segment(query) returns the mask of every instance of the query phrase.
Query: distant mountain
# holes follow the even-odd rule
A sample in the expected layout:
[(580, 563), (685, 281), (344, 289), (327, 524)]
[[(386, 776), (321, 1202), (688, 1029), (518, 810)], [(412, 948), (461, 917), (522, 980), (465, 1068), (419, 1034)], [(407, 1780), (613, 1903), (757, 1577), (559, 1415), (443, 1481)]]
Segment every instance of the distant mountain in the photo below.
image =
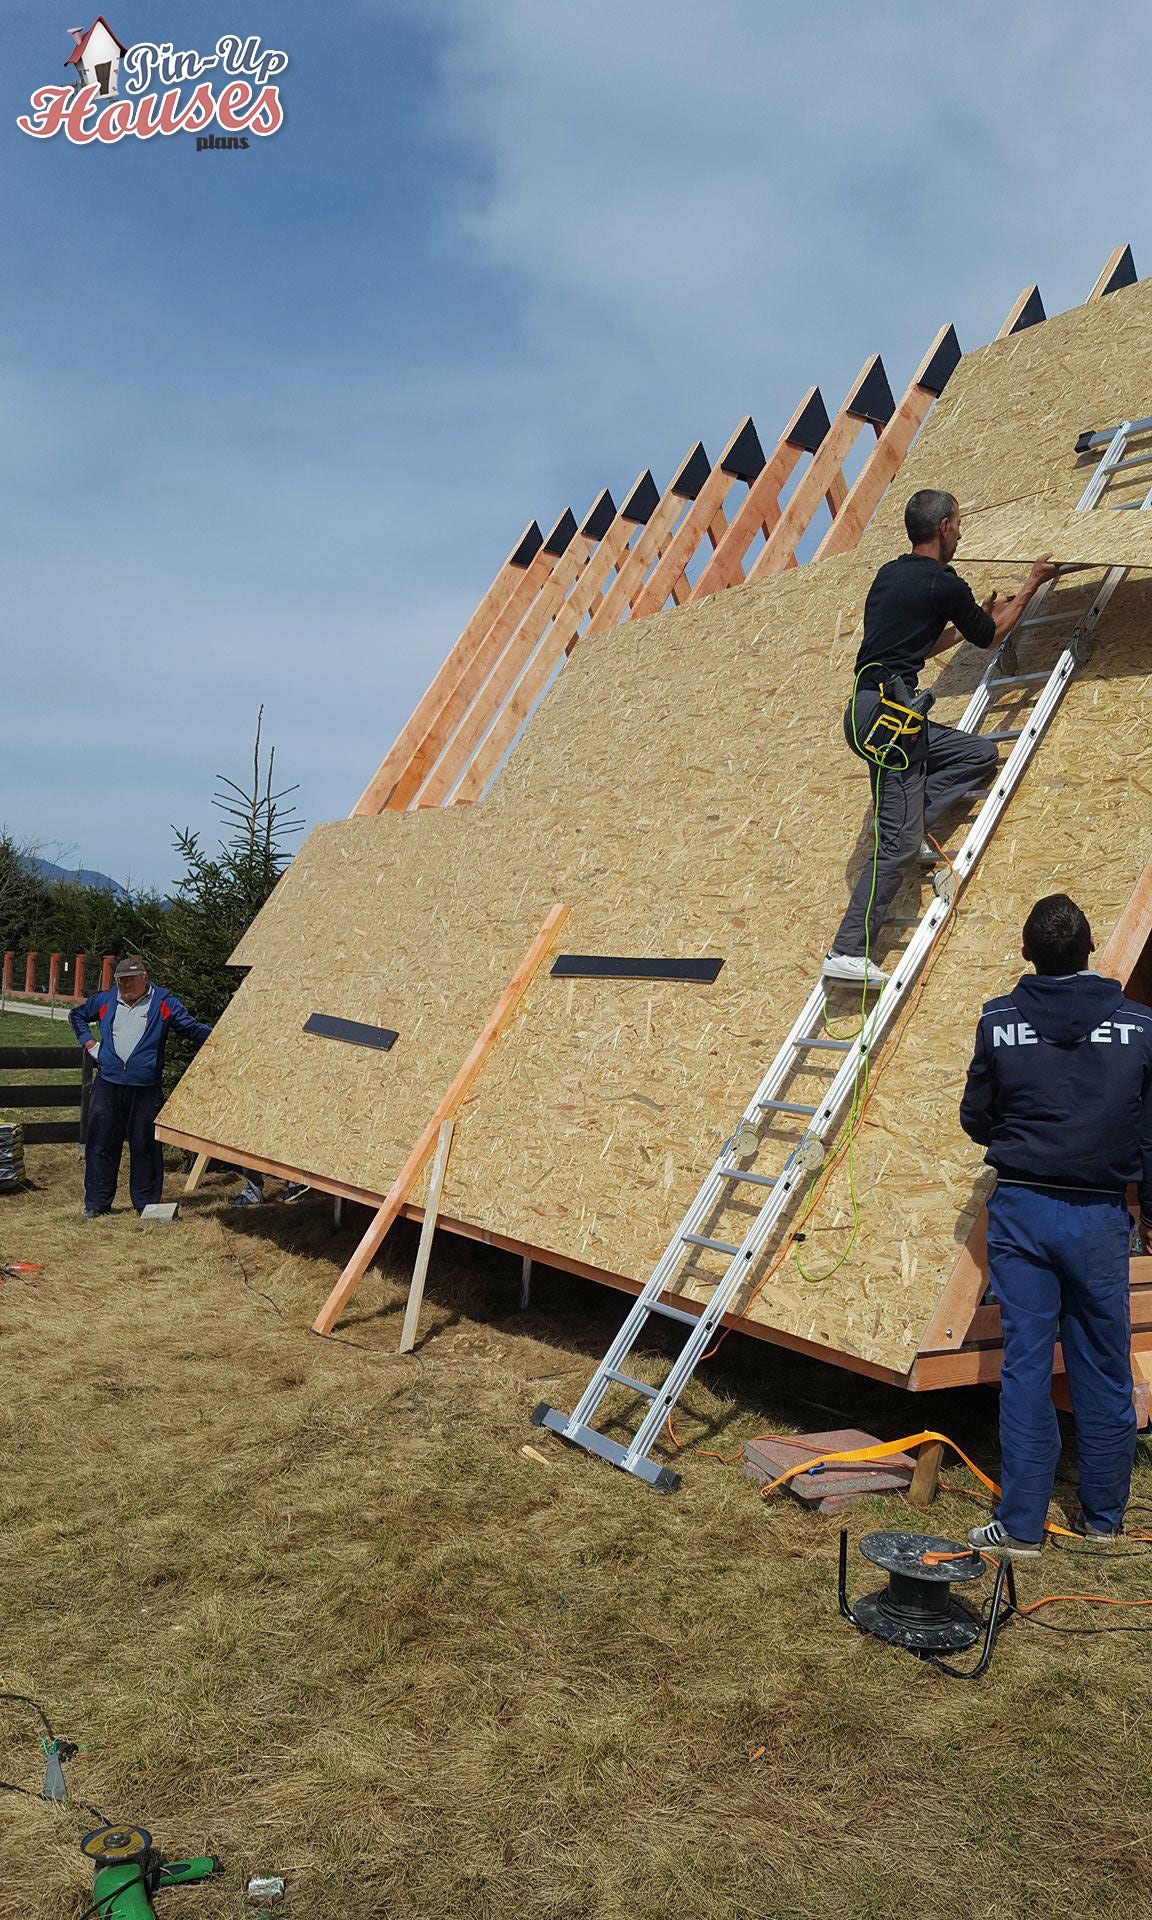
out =
[(127, 897), (127, 889), (113, 878), (99, 871), (82, 868), (70, 870), (39, 856), (27, 856), (25, 864), (36, 876), (49, 882), (66, 882), (108, 892), (116, 896)]

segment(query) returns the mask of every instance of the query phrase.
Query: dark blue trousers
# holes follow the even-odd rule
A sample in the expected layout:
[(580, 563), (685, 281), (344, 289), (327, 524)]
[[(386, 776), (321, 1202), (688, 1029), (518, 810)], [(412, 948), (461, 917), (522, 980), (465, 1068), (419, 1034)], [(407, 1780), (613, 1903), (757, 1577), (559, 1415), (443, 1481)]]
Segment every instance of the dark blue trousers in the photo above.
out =
[(139, 1212), (144, 1206), (161, 1200), (163, 1181), (162, 1146), (155, 1138), (155, 1121), (163, 1101), (162, 1086), (127, 1086), (108, 1083), (97, 1073), (91, 1091), (85, 1152), (84, 1198), (87, 1211), (107, 1212), (115, 1198), (124, 1143), (129, 1147), (129, 1187), (132, 1206)]
[(1120, 1525), (1128, 1498), (1136, 1436), (1130, 1352), (1129, 1260), (1130, 1218), (1123, 1197), (1003, 1184), (993, 1192), (987, 1211), (991, 1287), (1000, 1305), (1004, 1336), (1000, 1424), (1003, 1492), (996, 1512), (1011, 1536), (1028, 1542), (1041, 1539), (1060, 1453), (1059, 1427), (1051, 1396), (1054, 1349), (1060, 1338), (1078, 1440), (1080, 1501), (1088, 1524), (1108, 1531)]

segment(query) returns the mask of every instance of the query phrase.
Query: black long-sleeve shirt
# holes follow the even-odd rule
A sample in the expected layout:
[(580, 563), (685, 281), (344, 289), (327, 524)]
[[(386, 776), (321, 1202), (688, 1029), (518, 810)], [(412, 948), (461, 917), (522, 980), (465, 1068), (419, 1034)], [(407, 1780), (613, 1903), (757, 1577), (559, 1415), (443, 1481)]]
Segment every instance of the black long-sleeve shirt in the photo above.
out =
[(880, 567), (865, 602), (863, 637), (855, 667), (859, 686), (876, 689), (882, 681), (899, 675), (913, 692), (927, 657), (948, 625), (953, 623), (965, 639), (985, 650), (995, 645), (996, 629), (993, 619), (977, 602), (970, 588), (950, 567), (929, 556), (907, 553)]

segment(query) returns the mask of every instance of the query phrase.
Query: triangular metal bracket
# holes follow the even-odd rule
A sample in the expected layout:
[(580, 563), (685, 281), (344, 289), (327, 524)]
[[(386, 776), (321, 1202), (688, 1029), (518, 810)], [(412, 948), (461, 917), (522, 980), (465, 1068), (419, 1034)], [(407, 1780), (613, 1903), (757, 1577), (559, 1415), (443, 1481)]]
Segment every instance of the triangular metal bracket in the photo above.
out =
[(785, 432), (784, 437), (787, 443), (811, 454), (815, 454), (830, 429), (830, 420), (819, 387), (813, 387)]
[(754, 425), (749, 416), (742, 424), (721, 456), (720, 465), (723, 472), (750, 485), (757, 477), (766, 464), (766, 457)]
[(544, 543), (544, 550), (554, 556), (563, 555), (577, 531), (577, 523), (572, 509), (567, 509), (560, 517)]
[(710, 465), (702, 442), (698, 441), (687, 457), (679, 473), (672, 483), (671, 491), (679, 497), (689, 500), (696, 500), (710, 472)]
[(895, 411), (895, 402), (880, 355), (876, 354), (868, 365), (857, 386), (845, 403), (845, 411), (850, 415), (877, 425), (885, 425)]
[(615, 517), (615, 505), (610, 491), (606, 487), (595, 501), (580, 529), (585, 536), (598, 541), (602, 538)]
[(646, 470), (620, 509), (621, 517), (637, 524), (646, 524), (659, 502), (659, 493), (650, 470)]
[(534, 519), (523, 533), (520, 541), (509, 557), (509, 564), (521, 568), (526, 568), (531, 562), (544, 544), (543, 536), (538, 524)]
[(942, 393), (948, 381), (962, 357), (960, 345), (953, 325), (949, 325), (930, 351), (928, 358), (915, 375), (915, 385), (938, 396)]

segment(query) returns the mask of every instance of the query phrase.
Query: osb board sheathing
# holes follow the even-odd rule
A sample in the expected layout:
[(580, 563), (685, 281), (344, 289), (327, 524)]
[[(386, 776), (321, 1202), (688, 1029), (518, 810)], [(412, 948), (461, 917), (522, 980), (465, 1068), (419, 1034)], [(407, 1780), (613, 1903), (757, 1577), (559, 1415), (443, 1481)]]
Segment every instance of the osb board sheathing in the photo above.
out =
[[(1152, 568), (1152, 512), (1109, 511), (1110, 489), (1096, 509), (1069, 514), (1022, 505), (969, 513), (963, 522), (963, 548), (966, 561), (976, 557), (1004, 562), (1028, 562), (1044, 552), (1060, 563), (1126, 567), (1146, 571)], [(1144, 488), (1152, 483), (1152, 469), (1143, 468)], [(1150, 450), (1147, 436), (1140, 443), (1142, 452)]]
[[(348, 821), (316, 832), (237, 955), (254, 970), (162, 1115), (169, 1127), (382, 1194), (554, 900), (573, 908), (562, 942), (568, 951), (724, 955), (714, 986), (538, 979), (480, 1077), (458, 1127), (442, 1206), (449, 1216), (642, 1281), (805, 998), (865, 850), (865, 771), (845, 750), (840, 729), (864, 594), (876, 561), (904, 544), (888, 527), (857, 552), (592, 637), (578, 647), (488, 801), (480, 807)], [(1138, 577), (1121, 586), (1099, 628), (1096, 655), (1076, 680), (973, 883), (906, 1033), (877, 1081), (856, 1149), (861, 1228), (849, 1257), (829, 1280), (811, 1285), (788, 1259), (750, 1310), (763, 1324), (891, 1368), (907, 1368), (983, 1192), (980, 1153), (958, 1132), (956, 1108), (980, 1002), (1017, 978), (1020, 923), (1037, 895), (1065, 887), (1083, 901), (1102, 945), (1149, 857), (1152, 756), (1146, 721), (1152, 586)], [(1149, 289), (1138, 288), (1021, 336), (963, 362), (910, 458), (913, 484), (949, 485), (965, 498), (1023, 476), (1064, 509), (1084, 488), (1070, 449), (1081, 428), (1152, 411)], [(387, 1056), (301, 1034), (312, 1010), (393, 1026), (402, 1036)], [(842, 1251), (848, 1192), (837, 1175), (800, 1251), (817, 1272)], [(939, 675), (936, 718), (956, 719), (984, 661), (964, 647)], [(1053, 655), (1043, 628), (1020, 642), (1025, 671)], [(1006, 587), (1003, 568), (969, 568), (975, 591)], [(976, 431), (982, 458), (963, 460), (957, 413)], [(774, 1171), (794, 1133), (784, 1124), (760, 1164)], [(708, 1229), (719, 1239), (739, 1239), (739, 1208)], [(1123, 381), (1109, 322), (1127, 341)], [(1088, 575), (1060, 592), (1084, 595)]]

